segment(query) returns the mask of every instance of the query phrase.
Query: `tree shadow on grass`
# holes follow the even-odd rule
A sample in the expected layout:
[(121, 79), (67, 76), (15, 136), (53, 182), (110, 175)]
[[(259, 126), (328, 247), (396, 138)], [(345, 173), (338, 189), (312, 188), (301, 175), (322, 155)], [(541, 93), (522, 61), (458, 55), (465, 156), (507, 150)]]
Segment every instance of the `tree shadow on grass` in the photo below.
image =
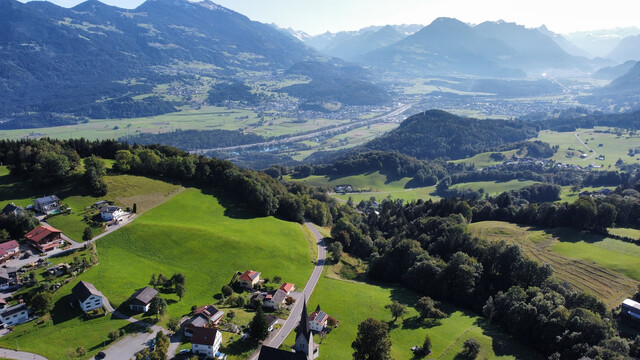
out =
[(515, 358), (524, 358), (531, 355), (530, 353), (526, 353), (526, 347), (518, 341), (503, 332), (496, 326), (490, 323), (485, 318), (479, 318), (475, 320), (474, 324), (482, 329), (483, 334), (491, 338), (492, 338), (492, 348), (496, 356), (515, 356)]
[(71, 307), (70, 303), (72, 300), (72, 295), (66, 295), (61, 298), (55, 302), (53, 311), (51, 312), (52, 318), (54, 325), (60, 324), (78, 317), (83, 315), (82, 311), (78, 305), (75, 307)]
[(441, 321), (439, 319), (435, 319), (431, 318), (423, 319), (417, 316), (414, 316), (409, 318), (405, 318), (402, 324), (402, 329), (409, 329), (413, 330), (418, 329), (427, 329), (435, 327), (441, 325)]
[(558, 228), (539, 228), (541, 229), (536, 228), (535, 230), (542, 230), (546, 233), (556, 238), (561, 242), (572, 243), (584, 242), (590, 244), (600, 242), (604, 240), (606, 236), (585, 231), (580, 232), (580, 231), (571, 228), (563, 227)]
[(224, 208), (224, 216), (235, 219), (250, 219), (257, 218), (260, 216), (253, 214), (250, 210), (243, 206), (241, 204), (239, 200), (225, 192), (220, 190), (208, 188), (201, 188), (203, 194), (210, 195), (216, 197), (218, 201)]

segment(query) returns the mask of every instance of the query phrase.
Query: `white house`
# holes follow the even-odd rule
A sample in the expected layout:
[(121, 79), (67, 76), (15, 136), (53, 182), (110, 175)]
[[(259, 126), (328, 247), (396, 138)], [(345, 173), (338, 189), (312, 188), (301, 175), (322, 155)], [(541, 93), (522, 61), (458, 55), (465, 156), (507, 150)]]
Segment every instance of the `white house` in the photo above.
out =
[(21, 324), (29, 320), (29, 310), (26, 304), (19, 304), (17, 305), (0, 310), (0, 319), (6, 326), (10, 326), (14, 325)]
[(60, 205), (60, 199), (55, 195), (52, 195), (40, 198), (34, 200), (34, 204), (33, 205), (34, 209), (38, 211), (47, 215), (51, 214), (54, 211), (59, 209)]
[(327, 324), (330, 316), (321, 310), (320, 305), (318, 305), (315, 311), (310, 314), (308, 318), (308, 325), (311, 330), (315, 332), (320, 332), (327, 328)]
[(220, 347), (222, 340), (222, 336), (219, 330), (213, 328), (199, 327), (194, 329), (193, 336), (191, 341), (192, 345), (192, 352), (196, 354), (201, 354), (206, 356), (206, 358), (213, 359), (218, 351)]
[(92, 310), (102, 308), (103, 306), (103, 300), (104, 296), (101, 292), (97, 290), (93, 284), (84, 281), (80, 281), (72, 290), (72, 295), (73, 299), (79, 303), (80, 307), (84, 312), (88, 312)]
[(14, 279), (9, 272), (7, 268), (1, 267), (0, 268), (0, 290), (5, 290), (9, 288), (11, 283)]
[(150, 287), (146, 287), (136, 292), (129, 298), (129, 308), (133, 311), (138, 312), (145, 313), (149, 310), (151, 301), (158, 293), (158, 291)]
[(269, 308), (275, 310), (277, 310), (280, 306), (280, 305), (284, 303), (287, 296), (286, 292), (280, 289), (278, 289), (273, 295), (269, 294), (270, 295), (265, 296), (263, 303), (263, 307)]
[(106, 221), (110, 221), (115, 219), (119, 219), (124, 215), (124, 211), (119, 207), (115, 206), (105, 206), (100, 209), (100, 213), (103, 220)]

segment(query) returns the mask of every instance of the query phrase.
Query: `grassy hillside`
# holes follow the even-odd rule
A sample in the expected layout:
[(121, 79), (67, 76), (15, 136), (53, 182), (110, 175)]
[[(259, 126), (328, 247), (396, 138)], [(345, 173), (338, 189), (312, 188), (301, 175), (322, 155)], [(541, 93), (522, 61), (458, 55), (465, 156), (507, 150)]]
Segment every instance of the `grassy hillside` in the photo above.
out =
[[(37, 352), (51, 359), (63, 359), (68, 348), (85, 347), (89, 352), (86, 358), (101, 350), (102, 341), (106, 341), (109, 331), (127, 324), (106, 318), (88, 321), (83, 321), (77, 312), (71, 311), (65, 298), (80, 279), (93, 283), (109, 300), (117, 308), (136, 290), (147, 285), (153, 273), (162, 273), (166, 276), (181, 272), (186, 276), (186, 293), (182, 301), (174, 294), (160, 294), (168, 301), (168, 316), (183, 316), (190, 312), (191, 306), (207, 304), (217, 301), (212, 297), (220, 292), (221, 287), (229, 282), (235, 272), (250, 269), (261, 271), (264, 277), (282, 276), (283, 281), (293, 282), (299, 285), (305, 283), (312, 269), (309, 244), (301, 225), (271, 218), (252, 218), (240, 208), (214, 194), (195, 189), (187, 189), (164, 203), (142, 214), (131, 224), (99, 240), (97, 246), (100, 263), (55, 292), (54, 322), (36, 326), (34, 322), (18, 326), (14, 334), (0, 338), (0, 346), (15, 348), (17, 339), (20, 350)], [(234, 309), (238, 324), (247, 324), (251, 317), (245, 311)], [(62, 346), (46, 346), (42, 338), (53, 339)]]
[[(352, 358), (351, 342), (356, 338), (358, 324), (370, 317), (390, 323), (392, 344), (391, 357), (395, 359), (410, 359), (414, 357), (410, 347), (417, 345), (421, 346), (427, 332), (431, 338), (433, 343), (432, 353), (427, 358), (440, 359), (455, 359), (466, 339), (473, 337), (480, 341), (482, 347), (479, 359), (531, 359), (535, 356), (487, 324), (484, 320), (471, 313), (448, 306), (442, 307), (449, 317), (435, 322), (423, 322), (418, 319), (416, 310), (412, 306), (419, 298), (418, 294), (400, 287), (390, 286), (379, 286), (362, 283), (350, 282), (322, 277), (309, 301), (309, 311), (313, 311), (318, 303), (325, 312), (339, 320), (340, 325), (325, 337), (320, 346), (320, 359), (347, 360)], [(404, 320), (399, 319), (394, 323), (390, 322), (393, 318), (384, 306), (394, 300), (409, 305), (409, 313)], [(295, 336), (290, 334), (284, 346), (292, 346), (295, 341)], [(321, 342), (316, 336), (315, 341)]]
[[(98, 241), (98, 252), (101, 262), (97, 269), (82, 279), (94, 283), (110, 300), (117, 307), (128, 298), (134, 290), (147, 285), (153, 273), (162, 273), (167, 276), (180, 272), (186, 275), (186, 296), (180, 301), (172, 302), (169, 307), (169, 314), (174, 317), (188, 313), (192, 305), (210, 303), (213, 295), (218, 294), (221, 287), (229, 282), (235, 272), (250, 269), (262, 272), (264, 277), (282, 276), (283, 281), (305, 284), (312, 267), (307, 241), (300, 225), (271, 218), (250, 218), (241, 210), (219, 200), (215, 197), (200, 190), (188, 189), (161, 205), (140, 216), (134, 223)], [(172, 294), (165, 297), (178, 301), (178, 297)]]
[(539, 230), (504, 222), (492, 221), (471, 224), (470, 228), (473, 235), (483, 238), (502, 240), (520, 245), (526, 255), (539, 262), (551, 264), (556, 276), (567, 281), (580, 290), (594, 294), (612, 308), (620, 304), (623, 299), (631, 295), (636, 291), (640, 277), (640, 247), (636, 245), (587, 233), (582, 233), (566, 228)]
[[(594, 162), (599, 165), (604, 169), (608, 169), (610, 165), (613, 167), (618, 159), (622, 159), (626, 163), (640, 163), (640, 156), (628, 157), (628, 150), (631, 148), (636, 148), (640, 142), (640, 135), (636, 134), (632, 135), (624, 130), (619, 134), (604, 132), (612, 130), (611, 128), (597, 127), (598, 128), (587, 130), (579, 130), (572, 132), (541, 131), (537, 139), (548, 143), (552, 146), (559, 145), (559, 150), (551, 159), (564, 163), (586, 166)], [(579, 158), (583, 151), (590, 158), (584, 159)], [(605, 160), (597, 160), (596, 158), (601, 155), (605, 155)], [(590, 147), (594, 152), (589, 152)], [(584, 142), (586, 146), (582, 144)]]
[[(71, 207), (72, 213), (68, 215), (60, 215), (49, 218), (47, 222), (61, 231), (75, 241), (82, 241), (83, 232), (87, 225), (83, 218), (87, 213), (85, 209), (97, 201), (106, 199), (113, 201), (118, 205), (127, 208), (137, 204), (138, 212), (143, 212), (163, 202), (181, 190), (181, 186), (141, 176), (127, 175), (110, 175), (105, 177), (109, 192), (103, 197), (96, 197), (88, 193), (84, 188), (83, 184), (73, 183), (60, 185), (50, 189), (41, 189), (33, 187), (21, 180), (10, 175), (7, 168), (3, 165), (0, 169), (0, 206), (12, 202), (23, 207), (32, 204), (34, 199), (46, 195), (55, 194), (66, 204)], [(102, 232), (103, 228), (93, 228), (93, 236), (97, 235)]]

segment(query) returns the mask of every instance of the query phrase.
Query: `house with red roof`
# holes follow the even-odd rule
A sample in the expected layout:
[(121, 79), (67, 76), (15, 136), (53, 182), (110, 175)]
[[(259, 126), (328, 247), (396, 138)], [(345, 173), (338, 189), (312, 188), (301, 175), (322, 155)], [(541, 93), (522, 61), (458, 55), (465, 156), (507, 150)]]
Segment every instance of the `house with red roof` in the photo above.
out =
[(291, 292), (295, 290), (295, 285), (292, 283), (284, 283), (280, 286), (279, 290), (281, 290), (285, 292), (287, 296), (291, 294)]
[(211, 327), (217, 325), (222, 319), (224, 312), (218, 309), (212, 305), (205, 305), (200, 307), (194, 311), (194, 316), (185, 322), (184, 327), (184, 333), (186, 337), (192, 337), (196, 330), (196, 328)]
[(19, 255), (20, 251), (19, 243), (15, 240), (11, 240), (0, 244), (0, 263), (3, 263), (10, 259)]
[(243, 288), (249, 289), (253, 289), (255, 285), (257, 285), (260, 281), (260, 277), (261, 273), (259, 272), (254, 271), (250, 270), (247, 270), (239, 277), (238, 282)]
[(62, 232), (52, 227), (44, 225), (40, 225), (26, 234), (25, 237), (30, 244), (42, 252), (46, 252), (51, 250), (63, 243), (62, 236)]

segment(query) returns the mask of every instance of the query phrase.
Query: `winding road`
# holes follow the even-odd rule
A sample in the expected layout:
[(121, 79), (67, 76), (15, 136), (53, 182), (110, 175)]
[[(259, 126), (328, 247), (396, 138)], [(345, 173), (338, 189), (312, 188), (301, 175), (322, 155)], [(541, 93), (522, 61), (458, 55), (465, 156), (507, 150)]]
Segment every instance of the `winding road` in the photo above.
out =
[[(312, 222), (306, 222), (305, 224), (312, 232), (316, 239), (318, 248), (318, 258), (314, 269), (302, 292), (306, 300), (308, 301), (318, 281), (322, 274), (326, 258), (326, 247), (322, 236)], [(292, 330), (298, 325), (302, 310), (303, 305), (303, 301), (297, 301), (285, 323), (279, 330), (274, 331), (270, 337), (263, 342), (263, 346), (278, 348), (284, 341)], [(249, 357), (249, 360), (256, 360), (259, 355), (259, 351), (257, 351)]]

